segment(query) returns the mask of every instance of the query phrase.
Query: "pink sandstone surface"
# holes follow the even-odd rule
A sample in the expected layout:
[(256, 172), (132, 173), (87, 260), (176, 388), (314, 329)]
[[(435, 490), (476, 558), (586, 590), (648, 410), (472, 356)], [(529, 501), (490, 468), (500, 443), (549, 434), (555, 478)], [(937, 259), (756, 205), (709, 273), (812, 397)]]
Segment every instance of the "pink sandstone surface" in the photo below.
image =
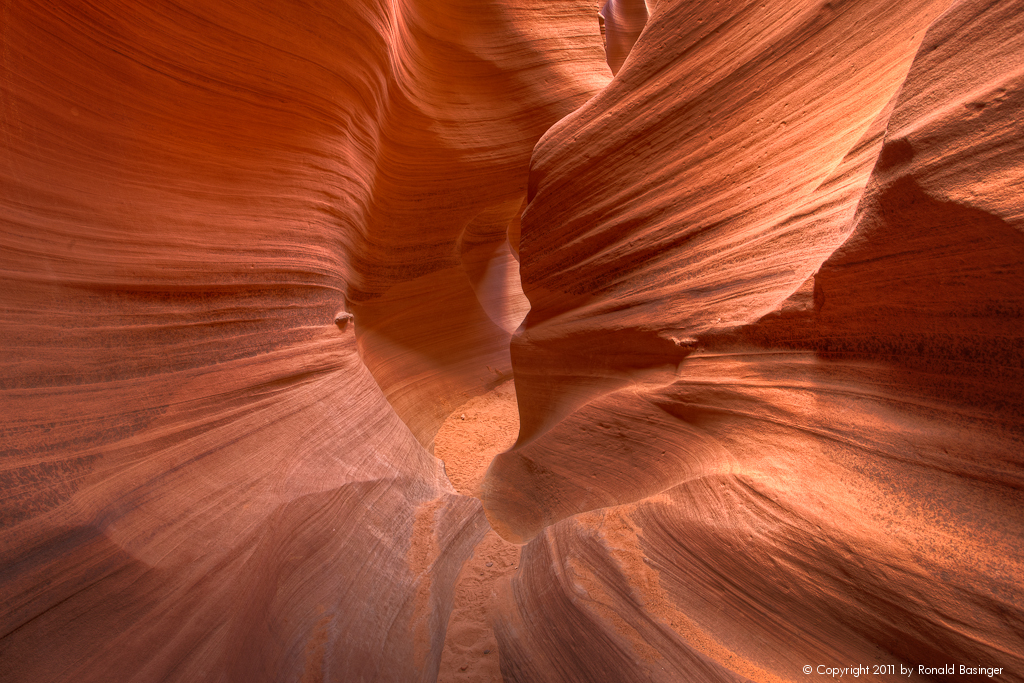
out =
[(1024, 1), (1010, 0), (651, 1), (265, 0), (39, 2), (8, 0), (0, 14), (0, 681), (494, 681), (816, 681), (820, 666), (880, 666), (872, 680), (964, 679), (918, 666), (1000, 667), (993, 680), (1024, 682)]

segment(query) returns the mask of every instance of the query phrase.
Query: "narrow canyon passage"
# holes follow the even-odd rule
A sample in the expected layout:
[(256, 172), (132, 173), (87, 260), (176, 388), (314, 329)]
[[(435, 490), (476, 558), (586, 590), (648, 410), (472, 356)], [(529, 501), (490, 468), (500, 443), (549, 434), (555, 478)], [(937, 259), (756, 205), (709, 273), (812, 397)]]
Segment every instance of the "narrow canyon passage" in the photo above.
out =
[(8, 0), (0, 5), (0, 683), (823, 683), (827, 680), (1024, 683), (1024, 0), (88, 0)]
[[(502, 539), (492, 530), (488, 530), (482, 541), (476, 546), (456, 580), (454, 601), (441, 660), (438, 683), (502, 683), (498, 655), (498, 643), (494, 633), (494, 625), (503, 591), (507, 590), (509, 578), (519, 564), (520, 547)], [(519, 423), (514, 382), (509, 380), (484, 395), (473, 398), (454, 412), (444, 423), (435, 437), (435, 456), (445, 462), (445, 472), (459, 493), (478, 498), (480, 481), (494, 456), (512, 446), (517, 437)]]

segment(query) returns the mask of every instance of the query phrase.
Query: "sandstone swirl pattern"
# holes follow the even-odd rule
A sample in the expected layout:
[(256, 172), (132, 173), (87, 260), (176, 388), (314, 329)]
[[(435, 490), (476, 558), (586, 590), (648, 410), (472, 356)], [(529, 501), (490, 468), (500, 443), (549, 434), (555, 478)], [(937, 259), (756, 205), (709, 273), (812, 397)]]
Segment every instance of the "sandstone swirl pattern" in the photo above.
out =
[[(1021, 137), (1024, 12), (1021, 3), (707, 3), (661, 1), (612, 84), (546, 134), (533, 155), (529, 204), (522, 219), (522, 283), (532, 307), (512, 346), (523, 429), (516, 447), (496, 459), (488, 474), (484, 504), (496, 529), (527, 544), (512, 594), (513, 606), (497, 631), (515, 680), (796, 680), (805, 664), (989, 662), (1013, 681), (1024, 677), (1024, 440), (1024, 213), (1024, 144)], [(561, 587), (562, 601), (551, 600), (550, 584)]]
[(449, 408), (510, 372), (508, 341), (525, 301), (504, 283), (514, 272), (504, 230), (523, 202), (530, 151), (542, 133), (609, 80), (595, 15), (582, 3), (376, 2), (15, 2), (0, 7), (0, 278), (0, 420), (0, 679), (7, 681), (432, 681), (436, 676), (455, 576), (487, 524), (477, 500), (456, 494), (426, 447)]
[[(434, 681), (457, 573), (488, 525), (525, 546), (496, 627), (505, 681), (804, 680), (804, 664), (960, 663), (1004, 667), (1000, 680), (1024, 680), (1024, 139), (1024, 3), (967, 0), (742, 2), (526, 0), (518, 3), (404, 0), (43, 3), (13, 0), (0, 8), (0, 680), (21, 681)], [(517, 444), (492, 463), (481, 502), (456, 493), (430, 454), (434, 432), (452, 409), (515, 372), (522, 426)]]

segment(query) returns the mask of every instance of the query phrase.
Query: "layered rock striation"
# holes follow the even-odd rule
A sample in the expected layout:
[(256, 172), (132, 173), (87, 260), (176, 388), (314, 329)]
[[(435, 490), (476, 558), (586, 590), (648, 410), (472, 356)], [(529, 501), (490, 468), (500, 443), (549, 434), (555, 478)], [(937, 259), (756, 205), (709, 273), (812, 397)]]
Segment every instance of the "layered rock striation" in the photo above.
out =
[[(690, 0), (513, 3), (413, 0), (269, 3), (114, 1), (56, 6), (24, 0), (4, 4), (0, 26), (0, 679), (15, 681), (435, 681), (458, 573), (490, 526), (522, 547), (517, 571), (492, 602), (505, 681), (805, 681), (804, 666), (886, 665), (875, 677), (905, 679), (901, 666), (1001, 666), (1000, 680), (1024, 680), (1024, 225), (1020, 189), (1024, 184), (1024, 5), (1017, 1), (943, 0), (761, 3)], [(479, 499), (456, 492), (430, 451), (446, 415), (514, 374), (521, 422), (517, 443), (491, 463)]]
[(530, 151), (541, 133), (596, 92), (608, 79), (596, 19), (587, 5), (403, 2), (115, 2), (4, 4), (0, 21), (0, 451), (0, 677), (5, 681), (433, 681), (438, 668), (456, 575), (487, 527), (478, 500), (456, 494), (427, 448), (449, 409), (510, 373), (508, 342), (524, 311), (504, 230), (523, 202)]
[(798, 680), (804, 665), (886, 664), (882, 678), (899, 678), (901, 666), (994, 666), (1016, 681), (1024, 674), (1022, 453), (1024, 238), (1019, 196), (1024, 170), (1021, 138), (1022, 6), (1014, 3), (792, 4), (673, 3), (660, 2), (617, 76), (601, 93), (549, 131), (535, 150), (521, 240), (522, 284), (532, 307), (512, 346), (523, 427), (517, 445), (493, 461), (483, 499), (494, 528), (526, 545), (509, 613), (497, 626), (511, 680)]

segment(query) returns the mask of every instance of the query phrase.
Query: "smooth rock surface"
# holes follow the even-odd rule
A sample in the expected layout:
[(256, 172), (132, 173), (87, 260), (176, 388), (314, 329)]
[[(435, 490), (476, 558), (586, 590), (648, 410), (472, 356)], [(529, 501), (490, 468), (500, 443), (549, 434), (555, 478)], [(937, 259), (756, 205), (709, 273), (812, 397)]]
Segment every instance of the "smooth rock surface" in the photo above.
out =
[(522, 426), (517, 446), (495, 459), (484, 482), (484, 505), (496, 530), (525, 545), (509, 611), (498, 627), (506, 681), (813, 680), (818, 666), (893, 665), (871, 677), (897, 680), (901, 664), (939, 666), (999, 667), (1006, 680), (1024, 679), (1024, 224), (1021, 213), (1024, 159), (1019, 123), (1024, 112), (1024, 4), (986, 2), (730, 4), (661, 1), (612, 84), (546, 134), (535, 151), (520, 246), (523, 288), (533, 306), (512, 344)]
[[(450, 628), (445, 674), (458, 678), (454, 646), (493, 642), (505, 682), (814, 680), (804, 666), (887, 666), (871, 679), (920, 680), (918, 666), (1001, 667), (996, 681), (1024, 681), (1024, 138), (1024, 4), (1018, 0), (607, 1), (342, 0), (45, 3), (13, 0), (0, 7), (0, 681), (43, 681), (435, 681)], [(445, 418), (514, 375), (521, 423), (515, 444), (453, 486), (432, 451)], [(457, 579), (477, 570), (496, 580), (482, 616), (455, 599)], [(478, 566), (491, 550), (519, 565)], [(473, 669), (494, 677), (493, 658)]]
[(531, 148), (550, 125), (579, 106), (608, 80), (595, 9), (584, 3), (374, 2), (153, 2), (43, 3), (14, 1), (0, 8), (0, 677), (4, 681), (433, 681), (437, 673), (457, 575), (488, 526), (477, 500), (456, 493), (427, 449), (449, 409), (510, 375), (508, 340), (526, 309), (504, 229), (522, 205)]

